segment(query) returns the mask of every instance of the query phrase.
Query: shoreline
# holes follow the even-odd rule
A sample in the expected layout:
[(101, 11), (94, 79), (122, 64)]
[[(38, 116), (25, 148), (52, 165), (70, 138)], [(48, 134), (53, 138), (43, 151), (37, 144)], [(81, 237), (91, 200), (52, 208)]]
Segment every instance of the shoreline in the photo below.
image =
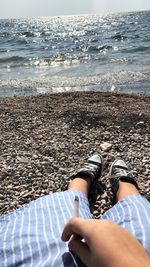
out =
[[(110, 163), (117, 157), (122, 157), (131, 168), (139, 183), (142, 193), (150, 200), (150, 157), (149, 153), (150, 143), (150, 96), (146, 95), (142, 95), (101, 92), (74, 92), (72, 93), (62, 93), (46, 95), (0, 98), (0, 117), (1, 129), (0, 140), (1, 144), (0, 165), (1, 171), (0, 194), (0, 214), (4, 214), (17, 208), (21, 208), (25, 204), (41, 196), (65, 189), (68, 181), (68, 177), (94, 152), (98, 152), (102, 154), (104, 159), (104, 171), (103, 176), (98, 184), (94, 185), (90, 197), (91, 210), (95, 219), (112, 205), (112, 194), (108, 175)], [(102, 150), (101, 146), (104, 142), (108, 142), (111, 146), (108, 151)]]

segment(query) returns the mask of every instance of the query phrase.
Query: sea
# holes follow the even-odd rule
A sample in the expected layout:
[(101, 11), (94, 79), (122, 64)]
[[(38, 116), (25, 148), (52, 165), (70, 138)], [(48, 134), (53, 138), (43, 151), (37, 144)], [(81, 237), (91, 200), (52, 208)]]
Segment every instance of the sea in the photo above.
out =
[(100, 91), (142, 94), (150, 95), (150, 11), (144, 11), (142, 12), (137, 12), (110, 14), (101, 15), (101, 14), (78, 15), (74, 16), (47, 17), (16, 19), (0, 19), (0, 97), (38, 95), (38, 94), (80, 91)]

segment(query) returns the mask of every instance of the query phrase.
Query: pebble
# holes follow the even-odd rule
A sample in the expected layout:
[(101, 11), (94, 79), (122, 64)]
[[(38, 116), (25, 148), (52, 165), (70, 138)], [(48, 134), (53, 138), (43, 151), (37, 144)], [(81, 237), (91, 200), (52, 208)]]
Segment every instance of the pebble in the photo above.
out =
[(100, 143), (100, 147), (104, 152), (108, 152), (112, 147), (112, 144), (108, 143), (109, 142), (105, 142), (101, 144)]

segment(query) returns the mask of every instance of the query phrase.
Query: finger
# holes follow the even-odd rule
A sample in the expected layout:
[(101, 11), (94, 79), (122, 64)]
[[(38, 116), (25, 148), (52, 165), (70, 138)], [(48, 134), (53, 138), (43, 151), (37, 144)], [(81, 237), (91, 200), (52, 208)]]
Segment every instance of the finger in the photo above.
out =
[(70, 220), (65, 226), (61, 237), (63, 241), (68, 241), (73, 234), (77, 235), (81, 235), (79, 236), (84, 237), (85, 226), (86, 220), (79, 218), (74, 218)]
[(85, 245), (87, 244), (79, 240), (71, 240), (68, 245), (69, 249), (77, 255), (86, 266), (89, 266), (90, 260), (90, 251), (87, 245)]

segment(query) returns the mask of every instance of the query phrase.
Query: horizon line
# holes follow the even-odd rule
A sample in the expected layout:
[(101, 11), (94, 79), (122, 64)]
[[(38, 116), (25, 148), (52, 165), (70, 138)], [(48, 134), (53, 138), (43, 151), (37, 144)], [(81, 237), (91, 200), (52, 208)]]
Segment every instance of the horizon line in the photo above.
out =
[(142, 10), (138, 10), (126, 11), (110, 12), (103, 12), (99, 13), (98, 11), (98, 13), (94, 12), (96, 13), (90, 12), (92, 13), (86, 13), (72, 14), (56, 15), (46, 15), (42, 16), (44, 15), (38, 16), (30, 16), (16, 17), (18, 16), (14, 17), (8, 17), (10, 18), (6, 17), (0, 18), (0, 20), (7, 19), (5, 20), (10, 19), (26, 19), (43, 18), (49, 17), (53, 18), (58, 17), (56, 18), (63, 17), (80, 16), (97, 15), (105, 16), (110, 15), (130, 13), (135, 13), (146, 12), (150, 12), (150, 10), (144, 9)]

